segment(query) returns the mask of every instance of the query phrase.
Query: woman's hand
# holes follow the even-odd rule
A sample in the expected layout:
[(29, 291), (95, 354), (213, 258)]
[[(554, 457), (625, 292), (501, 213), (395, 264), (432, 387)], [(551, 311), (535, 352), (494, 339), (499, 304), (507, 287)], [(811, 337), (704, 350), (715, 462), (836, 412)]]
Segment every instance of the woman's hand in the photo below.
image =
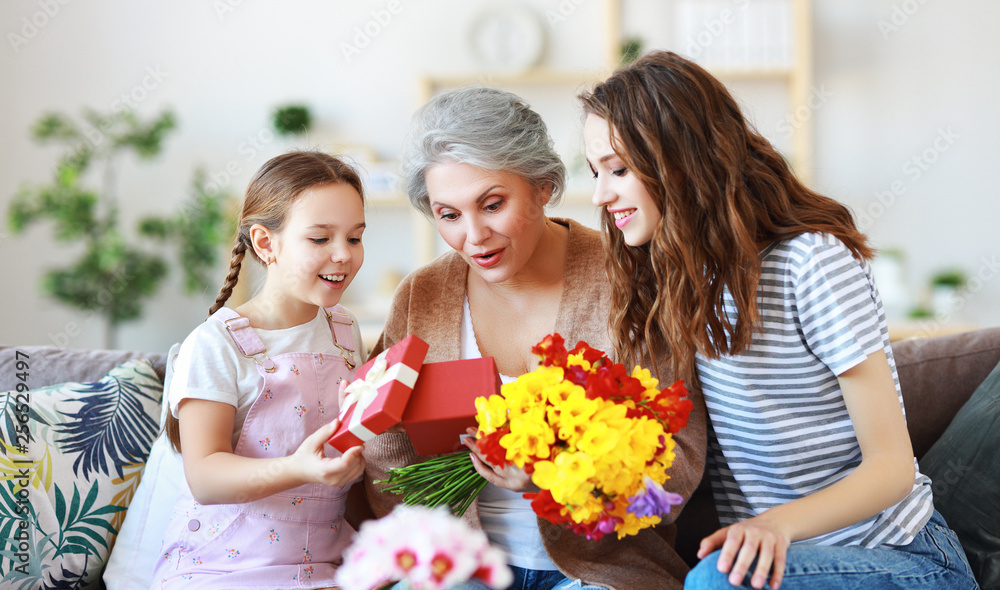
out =
[(339, 425), (339, 420), (335, 419), (306, 438), (295, 452), (289, 459), (295, 469), (305, 481), (324, 484), (330, 486), (342, 486), (354, 481), (363, 474), (366, 465), (362, 456), (362, 445), (351, 448), (340, 457), (325, 457), (324, 446)]
[(477, 472), (490, 483), (513, 491), (527, 491), (534, 487), (529, 476), (524, 470), (513, 465), (508, 465), (502, 469), (488, 463), (475, 444), (476, 429), (470, 428), (466, 431), (472, 437), (467, 437), (462, 441), (471, 451), (471, 459)]
[(757, 559), (757, 564), (751, 578), (751, 587), (758, 589), (763, 588), (770, 574), (770, 585), (775, 590), (779, 589), (785, 569), (787, 552), (790, 542), (790, 537), (766, 517), (767, 513), (721, 529), (702, 540), (697, 555), (700, 560), (721, 546), (721, 550), (717, 564), (718, 571), (729, 574), (729, 583), (735, 586), (741, 585), (754, 560)]

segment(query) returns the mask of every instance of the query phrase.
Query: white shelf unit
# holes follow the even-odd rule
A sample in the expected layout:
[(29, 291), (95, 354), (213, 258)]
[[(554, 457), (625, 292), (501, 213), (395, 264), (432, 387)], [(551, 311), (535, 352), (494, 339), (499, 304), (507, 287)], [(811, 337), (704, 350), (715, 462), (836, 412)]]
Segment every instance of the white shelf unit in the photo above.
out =
[[(733, 0), (670, 0), (675, 16), (687, 5), (700, 4), (726, 5), (734, 9), (754, 10), (754, 6), (779, 5), (785, 11), (782, 19), (790, 29), (781, 34), (791, 43), (779, 65), (752, 65), (741, 67), (719, 63), (702, 63), (704, 67), (726, 84), (754, 82), (776, 82), (784, 86), (791, 115), (808, 103), (812, 93), (812, 25), (811, 0), (747, 0), (740, 2)], [(603, 0), (602, 10), (604, 67), (594, 71), (584, 72), (557, 70), (539, 66), (519, 74), (429, 75), (421, 78), (416, 94), (418, 107), (442, 90), (478, 83), (508, 89), (519, 87), (554, 88), (574, 87), (580, 90), (606, 78), (618, 63), (623, 38), (622, 25), (623, 0)], [(813, 159), (811, 115), (797, 119), (792, 127), (786, 155), (799, 178), (808, 185), (812, 179)], [(413, 217), (417, 262), (423, 264), (435, 258), (435, 229), (422, 215), (414, 210)], [(585, 201), (582, 195), (570, 191), (565, 198), (572, 203)], [(683, 47), (676, 38), (673, 46), (665, 48), (684, 54)], [(385, 202), (394, 206), (408, 203), (404, 196), (397, 201)]]

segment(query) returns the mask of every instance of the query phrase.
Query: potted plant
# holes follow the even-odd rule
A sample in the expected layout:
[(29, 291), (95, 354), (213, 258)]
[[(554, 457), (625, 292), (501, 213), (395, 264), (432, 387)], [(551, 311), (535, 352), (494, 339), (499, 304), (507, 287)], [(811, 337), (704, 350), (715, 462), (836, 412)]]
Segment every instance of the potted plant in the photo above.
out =
[(931, 307), (936, 317), (942, 319), (951, 317), (957, 310), (959, 296), (958, 292), (964, 287), (967, 281), (966, 274), (960, 269), (946, 269), (934, 274), (931, 279)]
[(310, 109), (307, 106), (299, 104), (291, 104), (276, 108), (272, 114), (272, 126), (278, 135), (286, 137), (292, 137), (308, 133), (312, 126), (312, 117)]
[[(160, 248), (147, 250), (125, 232), (120, 221), (116, 180), (117, 169), (125, 153), (133, 153), (141, 160), (150, 160), (161, 152), (165, 137), (176, 125), (173, 115), (168, 110), (146, 122), (131, 111), (121, 109), (108, 115), (89, 110), (84, 112), (82, 125), (59, 113), (44, 114), (32, 127), (32, 135), (39, 143), (61, 145), (63, 149), (49, 182), (37, 186), (23, 185), (8, 209), (8, 223), (14, 233), (20, 233), (33, 223), (47, 219), (53, 222), (56, 240), (63, 243), (78, 243), (81, 251), (78, 257), (64, 266), (49, 269), (43, 277), (42, 290), (59, 302), (100, 316), (105, 323), (104, 347), (114, 349), (116, 329), (120, 324), (141, 317), (145, 302), (158, 291), (169, 268)], [(222, 211), (226, 195), (206, 191), (203, 176), (196, 176), (194, 196), (177, 216), (144, 219), (138, 229), (140, 235), (174, 240), (177, 244), (187, 290), (194, 291), (204, 288), (204, 270), (215, 264), (217, 258), (214, 246), (222, 240), (229, 222)], [(87, 181), (99, 174), (98, 188), (91, 186)]]

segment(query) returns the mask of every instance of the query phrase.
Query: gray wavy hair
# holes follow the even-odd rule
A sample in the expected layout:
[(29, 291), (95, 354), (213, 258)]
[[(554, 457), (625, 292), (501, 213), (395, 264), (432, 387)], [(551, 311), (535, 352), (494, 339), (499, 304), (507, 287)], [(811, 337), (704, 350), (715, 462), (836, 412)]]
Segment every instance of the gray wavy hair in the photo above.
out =
[(517, 173), (536, 189), (552, 186), (550, 205), (558, 204), (565, 187), (565, 166), (556, 152), (546, 126), (539, 115), (529, 107), (525, 101), (513, 93), (489, 87), (469, 87), (451, 91), (434, 97), (414, 114), (410, 133), (403, 150), (402, 168), (406, 191), (412, 205), (430, 217), (430, 201), (425, 179), (427, 169), (446, 160), (467, 164), (488, 170)]

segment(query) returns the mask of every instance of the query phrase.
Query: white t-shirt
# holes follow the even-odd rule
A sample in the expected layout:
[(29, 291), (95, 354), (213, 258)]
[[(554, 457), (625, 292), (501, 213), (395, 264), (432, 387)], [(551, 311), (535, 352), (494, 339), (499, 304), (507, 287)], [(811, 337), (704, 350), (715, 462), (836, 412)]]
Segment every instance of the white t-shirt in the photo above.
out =
[[(248, 411), (261, 392), (263, 382), (255, 361), (244, 356), (224, 324), (214, 319), (210, 319), (197, 327), (182, 343), (176, 362), (168, 393), (170, 411), (176, 418), (179, 403), (185, 399), (200, 399), (224, 403), (237, 407), (232, 444), (236, 446)], [(320, 353), (340, 357), (340, 352), (334, 344), (329, 324), (324, 309), (319, 309), (316, 317), (308, 322), (290, 328), (274, 330), (254, 329), (266, 348), (266, 354), (271, 357), (287, 353)], [(359, 366), (366, 356), (356, 318), (351, 314), (355, 344), (354, 360)]]
[[(516, 492), (488, 483), (478, 496), (478, 507), (481, 525), (491, 544), (506, 553), (508, 563), (516, 567), (535, 570), (558, 570), (549, 558), (543, 545), (536, 516), (528, 500), (524, 499), (522, 492)], [(482, 358), (475, 336), (467, 298), (464, 303), (460, 343), (461, 359)], [(500, 374), (502, 383), (513, 382), (516, 378)]]

